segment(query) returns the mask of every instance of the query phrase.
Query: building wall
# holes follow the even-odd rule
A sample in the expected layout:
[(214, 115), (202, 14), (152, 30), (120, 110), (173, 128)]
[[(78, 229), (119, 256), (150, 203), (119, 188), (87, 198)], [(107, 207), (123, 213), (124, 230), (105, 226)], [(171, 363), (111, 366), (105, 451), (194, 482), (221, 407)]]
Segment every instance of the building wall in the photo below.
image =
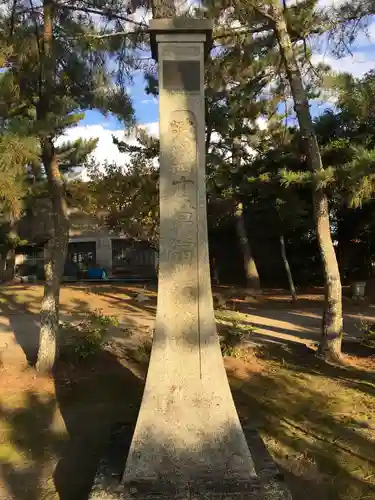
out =
[[(94, 254), (93, 259), (89, 258), (85, 264), (91, 265), (96, 264), (106, 270), (109, 275), (115, 273), (120, 276), (137, 275), (154, 276), (157, 272), (157, 254), (148, 245), (131, 241), (125, 236), (117, 234), (106, 227), (104, 218), (100, 214), (96, 217), (84, 214), (76, 210), (70, 210), (69, 248), (68, 246), (66, 273), (69, 272), (69, 263), (78, 264), (78, 258), (85, 254)], [(49, 211), (45, 209), (41, 222), (35, 214), (30, 216), (29, 224), (23, 220), (25, 238), (32, 242), (41, 240), (42, 235), (47, 242), (49, 235), (49, 219), (46, 215)], [(18, 252), (17, 257), (17, 264), (31, 264), (35, 259), (34, 255)], [(40, 259), (36, 262), (43, 270), (43, 244), (40, 245), (41, 251)], [(118, 251), (119, 247), (126, 250), (124, 254)], [(83, 245), (90, 242), (92, 245)]]
[(97, 238), (96, 245), (96, 258), (97, 264), (105, 269), (111, 273), (112, 271), (112, 242), (110, 237), (102, 237)]
[(95, 255), (96, 264), (104, 268), (108, 273), (112, 273), (112, 253), (111, 236), (114, 234), (106, 226), (102, 216), (95, 217), (80, 213), (77, 211), (72, 211), (70, 215), (70, 243), (87, 242), (95, 242), (96, 246), (96, 257)]

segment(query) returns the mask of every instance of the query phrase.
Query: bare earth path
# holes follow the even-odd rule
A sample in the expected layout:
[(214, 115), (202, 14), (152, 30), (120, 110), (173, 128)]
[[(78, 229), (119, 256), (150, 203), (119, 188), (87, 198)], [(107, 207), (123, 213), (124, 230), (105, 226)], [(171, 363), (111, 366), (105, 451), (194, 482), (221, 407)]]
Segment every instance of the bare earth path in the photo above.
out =
[[(233, 302), (230, 308), (238, 309), (247, 315), (247, 321), (255, 327), (256, 334), (263, 338), (255, 337), (252, 339), (261, 343), (274, 342), (283, 343), (294, 342), (306, 344), (319, 341), (322, 307), (322, 297), (318, 295), (302, 296), (297, 304), (291, 304), (286, 295), (270, 295), (249, 303), (243, 301)], [(61, 297), (61, 320), (66, 321), (72, 317), (78, 317), (91, 310), (100, 309), (105, 314), (116, 315), (120, 321), (121, 329), (114, 333), (117, 340), (122, 342), (124, 331), (148, 332), (152, 327), (156, 310), (156, 290), (151, 288), (145, 292), (149, 300), (139, 304), (134, 298), (143, 290), (143, 286), (107, 285), (94, 284), (89, 286), (81, 285), (63, 287)], [(24, 352), (34, 352), (38, 343), (39, 311), (42, 287), (30, 285), (17, 285), (0, 288), (0, 350), (2, 359), (15, 356), (22, 357)], [(375, 305), (356, 304), (350, 303), (344, 308), (344, 334), (346, 339), (354, 340), (360, 336), (360, 320), (375, 320)]]
[[(297, 310), (293, 309), (288, 311), (277, 309), (268, 309), (250, 311), (248, 315), (249, 321), (257, 328), (257, 333), (265, 336), (265, 340), (276, 341), (284, 341), (306, 343), (306, 341), (318, 342), (319, 340), (322, 312), (319, 308)], [(344, 338), (353, 340), (359, 337), (360, 333), (360, 320), (375, 320), (375, 309), (371, 309), (367, 307), (360, 310), (355, 310), (344, 312)]]
[[(96, 355), (76, 365), (59, 360), (51, 377), (38, 376), (28, 365), (26, 355), (32, 359), (38, 344), (39, 309), (43, 287), (33, 285), (0, 287), (0, 500), (87, 500), (100, 455), (110, 429), (117, 422), (135, 423), (141, 399), (148, 358), (148, 351), (156, 308), (156, 289), (145, 290), (148, 301), (137, 301), (137, 297), (144, 287), (105, 284), (99, 285), (63, 287), (61, 297), (61, 317), (66, 321), (79, 318), (95, 309), (118, 318), (121, 324), (108, 333), (110, 344)], [(372, 500), (375, 496), (375, 357), (348, 356), (348, 367), (334, 367), (320, 363), (305, 346), (318, 341), (322, 302), (320, 294), (301, 296), (297, 304), (292, 304), (287, 296), (279, 293), (267, 294), (260, 298), (243, 300), (237, 290), (227, 305), (229, 310), (241, 312), (241, 322), (256, 326), (249, 339), (257, 346), (243, 358), (225, 357), (225, 364), (237, 408), (242, 420), (257, 427), (268, 449), (281, 467), (296, 500)], [(345, 338), (358, 338), (360, 319), (375, 319), (375, 309), (373, 305), (357, 304), (346, 301), (345, 306)]]

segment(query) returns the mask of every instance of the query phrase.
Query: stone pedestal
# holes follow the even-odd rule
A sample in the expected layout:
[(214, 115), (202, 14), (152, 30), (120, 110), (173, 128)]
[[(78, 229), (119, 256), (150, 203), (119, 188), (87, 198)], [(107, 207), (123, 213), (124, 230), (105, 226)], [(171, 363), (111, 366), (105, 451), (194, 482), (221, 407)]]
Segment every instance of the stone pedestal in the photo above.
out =
[(265, 447), (256, 429), (245, 425), (244, 430), (248, 446), (252, 450), (257, 476), (247, 480), (198, 481), (179, 483), (168, 483), (161, 481), (134, 481), (124, 485), (120, 483), (126, 459), (134, 430), (132, 425), (124, 424), (118, 424), (113, 427), (108, 443), (105, 448), (95, 479), (90, 500), (172, 500), (179, 499), (188, 500), (205, 498), (219, 500), (229, 499), (244, 500), (291, 500), (289, 492), (284, 482), (283, 476)]

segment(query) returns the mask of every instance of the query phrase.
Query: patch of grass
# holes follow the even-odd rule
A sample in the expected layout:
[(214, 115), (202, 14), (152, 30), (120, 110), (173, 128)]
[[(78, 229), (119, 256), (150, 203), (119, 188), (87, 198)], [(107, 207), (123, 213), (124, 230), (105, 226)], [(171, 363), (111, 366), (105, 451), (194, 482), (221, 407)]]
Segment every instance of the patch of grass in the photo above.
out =
[(216, 321), (217, 323), (221, 349), (223, 356), (228, 356), (238, 358), (242, 358), (246, 357), (246, 350), (242, 344), (246, 337), (255, 331), (254, 327), (246, 321), (246, 315), (235, 311), (225, 311), (221, 310), (215, 312)]
[(241, 417), (257, 425), (269, 450), (284, 470), (294, 498), (309, 500), (369, 500), (375, 498), (375, 457), (374, 450), (375, 428), (375, 374), (349, 368), (328, 366), (316, 359), (313, 353), (296, 346), (292, 348), (269, 346), (263, 349), (262, 359), (265, 367), (261, 372), (253, 374), (239, 384), (233, 374), (229, 374), (237, 408)]
[(69, 323), (65, 322), (60, 325), (60, 334), (63, 338), (61, 350), (61, 356), (73, 361), (78, 361), (86, 358), (98, 352), (104, 344), (104, 340), (110, 326), (118, 326), (118, 321), (117, 317), (104, 315), (102, 311), (98, 309), (93, 312), (86, 313), (77, 323)]
[(144, 363), (148, 362), (151, 354), (152, 346), (152, 341), (148, 339), (146, 339), (141, 342), (138, 347), (134, 350), (133, 355), (134, 360), (140, 363)]
[(375, 349), (375, 322), (368, 321), (362, 320), (360, 324), (360, 328), (362, 335), (362, 344), (368, 347)]

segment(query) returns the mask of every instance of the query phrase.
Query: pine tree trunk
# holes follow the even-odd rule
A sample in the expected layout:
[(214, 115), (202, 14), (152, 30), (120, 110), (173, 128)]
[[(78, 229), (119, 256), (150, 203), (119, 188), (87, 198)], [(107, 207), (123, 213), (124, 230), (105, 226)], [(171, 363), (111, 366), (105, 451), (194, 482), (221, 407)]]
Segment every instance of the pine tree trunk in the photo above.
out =
[(60, 286), (64, 268), (69, 236), (69, 220), (67, 206), (64, 194), (63, 182), (59, 169), (58, 161), (54, 152), (52, 141), (49, 140), (43, 144), (43, 161), (47, 174), (49, 190), (51, 196), (53, 220), (53, 233), (45, 252), (45, 281), (44, 294), (41, 307), (41, 322), (39, 347), (36, 367), (38, 371), (47, 372), (52, 369), (56, 358), (59, 322), (59, 306)]
[(6, 277), (7, 261), (7, 251), (5, 251), (0, 254), (1, 272), (1, 281), (6, 281)]
[(236, 230), (240, 245), (241, 250), (243, 255), (244, 267), (245, 274), (247, 286), (249, 289), (260, 290), (260, 281), (258, 272), (256, 264), (251, 251), (251, 247), (247, 236), (243, 212), (243, 204), (240, 202), (238, 202), (235, 207), (235, 220)]
[[(14, 275), (15, 265), (15, 254), (16, 256), (15, 247), (15, 242), (18, 236), (16, 228), (16, 219), (14, 214), (9, 214), (9, 224), (8, 237), (9, 241), (6, 249), (3, 254), (4, 261), (3, 265), (2, 278), (5, 282), (13, 279)], [(11, 268), (11, 271), (8, 269)], [(0, 260), (2, 260), (1, 256)]]
[(56, 359), (59, 318), (58, 308), (59, 304), (59, 284), (56, 278), (56, 274), (53, 269), (54, 265), (53, 248), (55, 238), (51, 238), (48, 243), (45, 249), (44, 262), (45, 279), (44, 292), (41, 308), (41, 323), (37, 361), (36, 367), (39, 372), (48, 372), (52, 369)]
[(7, 280), (11, 280), (14, 278), (16, 251), (14, 247), (13, 247), (8, 250), (6, 258), (6, 262), (5, 266), (6, 270), (5, 269), (6, 278)]
[(174, 0), (151, 0), (152, 10), (152, 14), (154, 19), (159, 18), (173, 18), (176, 14), (176, 9), (174, 4)]
[[(69, 235), (69, 219), (63, 181), (54, 147), (52, 135), (43, 135), (40, 140), (43, 165), (47, 175), (48, 187), (52, 205), (52, 220), (53, 226), (52, 237), (46, 250), (45, 263), (45, 282), (44, 295), (41, 307), (41, 322), (39, 346), (36, 367), (38, 371), (45, 372), (52, 370), (56, 358), (59, 321), (59, 305), (60, 285), (64, 267)], [(53, 91), (54, 81), (54, 65), (52, 49), (53, 37), (53, 0), (44, 0), (43, 5), (44, 24), (43, 43), (43, 51), (41, 63), (41, 93), (37, 108), (37, 117), (39, 122), (43, 124), (48, 123), (48, 114), (50, 110), (50, 97)]]
[(284, 266), (287, 276), (290, 290), (293, 301), (297, 301), (297, 296), (293, 278), (289, 263), (286, 252), (284, 236), (280, 234), (280, 249), (283, 262)]
[[(329, 205), (327, 196), (324, 190), (315, 185), (313, 189), (313, 199), (317, 237), (325, 274), (325, 305), (322, 326), (322, 335), (318, 353), (328, 361), (340, 361), (343, 325), (342, 314), (342, 290), (339, 269), (330, 230)], [(282, 9), (281, 3), (277, 0), (272, 0), (272, 13), (275, 23), (275, 30), (283, 60), (293, 96), (295, 109), (298, 119), (301, 132), (307, 146), (307, 153), (311, 171), (315, 173), (324, 169), (310, 111), (306, 92), (304, 88), (301, 74), (295, 56)]]
[(216, 259), (215, 257), (212, 257), (211, 262), (212, 281), (215, 285), (219, 285), (220, 282), (219, 277), (217, 266)]

